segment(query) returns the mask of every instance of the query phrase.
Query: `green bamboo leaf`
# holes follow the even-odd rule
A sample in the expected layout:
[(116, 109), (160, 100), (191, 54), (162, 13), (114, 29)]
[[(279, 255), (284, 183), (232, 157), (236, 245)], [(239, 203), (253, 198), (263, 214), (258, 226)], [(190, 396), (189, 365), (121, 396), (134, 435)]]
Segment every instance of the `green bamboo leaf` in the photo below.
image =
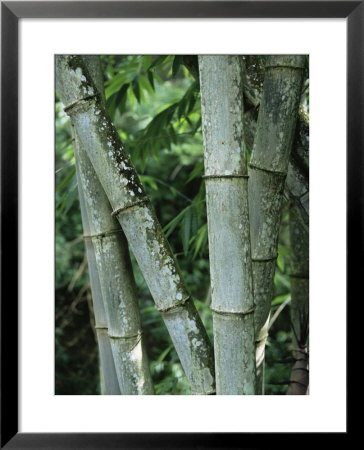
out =
[(157, 57), (150, 66), (149, 69), (150, 70), (156, 67), (162, 63), (169, 55), (160, 55), (162, 56), (157, 56)]
[(119, 91), (115, 100), (115, 107), (118, 108), (119, 112), (122, 113), (125, 111), (125, 108), (127, 96), (127, 91), (130, 85), (128, 84), (124, 84)]
[(188, 99), (185, 97), (183, 97), (179, 103), (177, 111), (177, 115), (178, 119), (179, 119), (186, 114), (186, 107)]
[(188, 210), (190, 209), (191, 205), (189, 205), (184, 209), (173, 219), (163, 228), (163, 230), (166, 234), (166, 237), (168, 237), (173, 231), (179, 223), (180, 223), (187, 211)]
[(283, 255), (280, 253), (279, 252), (277, 259), (277, 265), (280, 270), (284, 273), (284, 269), (285, 267)]
[(143, 184), (148, 184), (152, 189), (157, 191), (158, 189), (158, 187), (153, 177), (144, 175), (141, 175), (140, 178)]
[(196, 235), (198, 230), (198, 218), (196, 206), (192, 205), (191, 210), (191, 227), (192, 235)]
[(155, 91), (154, 78), (153, 72), (149, 70), (148, 70), (147, 74), (148, 80), (153, 90), (154, 91)]
[(182, 226), (182, 239), (183, 249), (186, 257), (188, 253), (189, 243), (191, 232), (191, 228), (192, 216), (191, 209), (188, 209), (188, 210), (185, 215)]
[(158, 364), (162, 362), (171, 350), (173, 347), (173, 345), (170, 345), (168, 348), (163, 351), (159, 357), (156, 362)]
[(140, 105), (140, 103), (141, 97), (139, 81), (139, 75), (135, 77), (132, 83), (132, 88), (134, 95)]
[(116, 108), (116, 104), (115, 103), (117, 95), (117, 92), (116, 92), (110, 96), (106, 101), (106, 108), (112, 120), (114, 119), (115, 112)]
[(143, 74), (139, 79), (140, 86), (142, 89), (143, 90), (149, 93), (149, 94), (153, 94), (153, 89), (151, 85), (148, 81), (146, 77)]
[(172, 77), (174, 78), (177, 74), (181, 65), (183, 60), (183, 56), (181, 55), (176, 55), (174, 58), (172, 68)]
[(288, 294), (281, 295), (276, 297), (272, 300), (271, 305), (272, 306), (280, 305), (282, 303), (287, 299), (290, 297), (290, 293), (286, 293)]
[(204, 166), (204, 162), (202, 161), (198, 163), (192, 171), (185, 184), (187, 184), (194, 179), (203, 175)]
[(69, 184), (74, 180), (76, 172), (75, 169), (74, 165), (69, 171), (67, 175), (64, 178), (59, 184), (56, 188), (56, 192), (58, 193), (60, 192)]
[(195, 245), (195, 249), (193, 257), (194, 260), (196, 258), (197, 254), (205, 248), (207, 241), (207, 224), (205, 224), (199, 229)]
[(144, 55), (143, 58), (143, 67), (145, 72), (148, 71), (152, 63), (153, 59), (153, 55)]
[(72, 185), (70, 190), (68, 194), (67, 200), (63, 213), (66, 214), (73, 205), (75, 200), (76, 200), (78, 193), (77, 187), (77, 183), (74, 183), (74, 185)]

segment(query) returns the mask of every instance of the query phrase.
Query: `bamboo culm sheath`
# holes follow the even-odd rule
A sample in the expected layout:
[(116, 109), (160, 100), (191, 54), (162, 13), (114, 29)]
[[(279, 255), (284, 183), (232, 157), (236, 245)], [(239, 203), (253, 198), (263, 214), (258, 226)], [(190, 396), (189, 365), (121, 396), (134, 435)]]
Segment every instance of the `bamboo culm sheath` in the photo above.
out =
[(161, 312), (194, 394), (209, 394), (214, 392), (214, 368), (212, 348), (200, 318), (186, 288), (175, 258), (137, 174), (103, 105), (98, 91), (81, 57), (77, 56), (56, 56), (57, 87), (66, 111), (70, 116), (79, 137), (113, 209), (113, 216), (117, 218), (124, 232), (154, 299), (157, 309)]
[[(261, 354), (267, 335), (266, 326), (269, 314), (273, 291), (274, 276), (276, 263), (279, 226), (283, 193), (292, 144), (296, 125), (305, 61), (305, 56), (285, 56), (268, 56), (266, 62), (266, 72), (264, 80), (262, 98), (259, 111), (257, 126), (249, 169), (249, 203), (253, 281), (255, 309), (255, 332), (257, 343), (257, 348)], [(257, 367), (258, 375), (262, 370), (262, 365), (264, 358), (260, 357), (261, 362)], [(259, 394), (264, 392), (259, 386)]]
[(247, 159), (244, 141), (243, 122), (243, 101), (241, 56), (199, 56), (200, 81), (204, 150), (209, 249), (214, 337), (216, 381), (217, 395), (251, 395), (255, 393), (255, 366), (254, 307), (250, 247), (250, 238), (248, 200)]

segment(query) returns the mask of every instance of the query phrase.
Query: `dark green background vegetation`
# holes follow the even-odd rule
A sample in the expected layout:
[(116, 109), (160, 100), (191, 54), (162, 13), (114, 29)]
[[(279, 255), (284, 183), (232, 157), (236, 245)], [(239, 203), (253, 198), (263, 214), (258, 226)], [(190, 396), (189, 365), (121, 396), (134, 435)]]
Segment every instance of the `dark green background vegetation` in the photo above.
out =
[[(210, 310), (209, 271), (205, 193), (203, 176), (203, 155), (200, 102), (198, 81), (191, 74), (196, 74), (197, 57), (139, 56), (103, 56), (102, 61), (105, 78), (105, 89), (108, 111), (149, 195), (178, 260), (188, 287), (212, 342), (212, 319)], [(99, 378), (98, 357), (86, 256), (84, 249), (73, 153), (70, 134), (70, 123), (56, 94), (56, 234), (55, 238), (56, 252), (56, 294), (55, 341), (56, 373), (55, 388), (56, 394), (99, 394)], [(156, 310), (148, 289), (135, 261), (132, 256), (133, 267), (137, 285), (143, 328), (156, 394), (190, 394), (189, 387), (170, 338), (159, 314)], [(285, 307), (271, 326), (266, 352), (265, 394), (285, 394), (290, 371), (292, 340), (290, 329), (289, 307)], [(284, 302), (289, 305), (290, 292), (289, 273), (288, 208), (283, 211), (275, 284), (275, 297), (272, 303), (272, 316)], [(188, 63), (189, 71), (183, 63)]]

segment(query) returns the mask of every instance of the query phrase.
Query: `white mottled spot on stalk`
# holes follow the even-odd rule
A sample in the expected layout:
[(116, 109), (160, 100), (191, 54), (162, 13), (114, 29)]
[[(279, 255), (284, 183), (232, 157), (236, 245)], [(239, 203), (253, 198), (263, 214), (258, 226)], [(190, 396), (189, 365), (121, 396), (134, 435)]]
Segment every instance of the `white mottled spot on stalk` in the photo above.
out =
[(176, 298), (178, 300), (182, 300), (182, 296), (183, 298), (182, 293), (178, 292), (180, 293), (177, 293)]
[(242, 148), (238, 147), (237, 152), (238, 153), (240, 154), (241, 153), (241, 149)]
[(243, 225), (241, 224), (239, 224), (239, 229), (242, 229)]
[(197, 334), (199, 331), (196, 325), (196, 324), (195, 320), (190, 320), (188, 317), (187, 320), (188, 328), (193, 332)]
[(142, 189), (140, 188), (138, 188), (138, 192), (141, 193), (142, 193)]
[(131, 196), (135, 196), (135, 193), (134, 192), (130, 190), (129, 193)]
[(95, 112), (95, 115), (99, 115), (100, 113), (99, 109), (98, 111), (97, 109)]
[(76, 72), (72, 69), (69, 71), (70, 75), (74, 75), (75, 73)]
[(93, 95), (94, 93), (94, 91), (92, 87), (90, 86), (88, 86), (88, 90), (87, 91), (89, 95)]
[(208, 368), (204, 368), (206, 369), (203, 369), (204, 379), (204, 388), (206, 392), (210, 392), (213, 385), (214, 379), (209, 369)]
[(82, 80), (80, 81), (86, 81), (86, 78), (83, 74), (80, 79)]
[(151, 255), (154, 256), (155, 254), (154, 250), (153, 252), (152, 250)]
[(79, 67), (77, 67), (76, 69), (76, 73), (81, 79), (82, 77), (82, 69)]
[(145, 217), (146, 221), (145, 224), (146, 228), (150, 229), (153, 228), (154, 222), (154, 221), (149, 212), (146, 208), (145, 211)]
[(113, 156), (113, 152), (111, 151), (108, 152), (109, 157), (112, 157)]
[(284, 135), (283, 132), (280, 132), (279, 135), (280, 139), (282, 139)]
[(103, 122), (103, 125), (106, 126), (106, 122)]
[(108, 141), (107, 143), (108, 147), (112, 147), (112, 142)]
[(202, 345), (202, 343), (195, 338), (193, 338), (192, 341), (193, 346), (198, 347)]

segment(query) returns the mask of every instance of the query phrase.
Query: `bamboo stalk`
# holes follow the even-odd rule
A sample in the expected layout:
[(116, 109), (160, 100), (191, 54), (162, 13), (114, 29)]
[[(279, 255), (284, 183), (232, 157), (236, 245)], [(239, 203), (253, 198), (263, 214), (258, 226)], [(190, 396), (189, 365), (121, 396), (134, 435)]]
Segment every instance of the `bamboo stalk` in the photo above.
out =
[[(300, 218), (306, 229), (308, 229), (309, 217), (309, 190), (308, 175), (309, 131), (308, 118), (302, 107), (300, 107), (297, 122), (293, 144), (288, 167), (288, 171), (285, 186), (284, 195), (290, 202), (294, 208), (294, 213)], [(251, 75), (245, 73), (244, 84), (244, 96), (249, 92), (256, 92), (255, 98), (248, 96), (249, 108), (244, 115), (245, 140), (248, 146), (252, 149), (254, 142), (254, 138), (256, 133), (258, 110), (261, 99), (261, 92), (256, 90), (256, 82), (252, 87)], [(256, 58), (256, 65), (259, 64)]]
[(290, 379), (290, 383), (287, 391), (287, 395), (308, 395), (309, 374), (308, 335), (309, 307), (309, 234), (305, 229), (295, 214), (290, 214), (290, 232), (291, 254), (291, 317), (292, 329), (295, 345), (295, 362), (292, 368)]
[(255, 369), (254, 306), (250, 252), (250, 237), (248, 203), (247, 157), (244, 140), (243, 125), (243, 101), (241, 56), (199, 56), (200, 81), (203, 131), (209, 245), (214, 338), (216, 381), (217, 395), (255, 394)]
[[(111, 206), (80, 140), (75, 131), (75, 158), (79, 176), (78, 180), (83, 191), (86, 211), (89, 219), (89, 232), (85, 239), (92, 242), (97, 265), (108, 327), (108, 336), (111, 343), (112, 352), (121, 393), (127, 395), (153, 394), (154, 391), (149, 368), (148, 360), (143, 343), (140, 316), (133, 273), (127, 243), (123, 232), (117, 220), (111, 216)], [(84, 61), (101, 96), (101, 101), (105, 105), (102, 75), (99, 56), (83, 56)]]
[[(296, 125), (305, 61), (305, 56), (286, 56), (267, 56), (264, 84), (251, 160), (249, 166), (249, 203), (252, 261), (255, 310), (255, 327), (257, 346), (260, 351), (264, 346), (267, 336), (266, 324), (268, 319), (273, 292), (273, 286), (277, 254), (277, 248), (282, 198), (292, 144)], [(257, 364), (257, 371), (261, 371), (262, 362)], [(262, 388), (257, 386), (259, 392), (263, 393)], [(264, 361), (264, 357), (259, 360)]]
[(209, 394), (214, 392), (214, 373), (212, 348), (200, 318), (186, 288), (175, 258), (137, 174), (102, 103), (97, 89), (81, 57), (75, 56), (57, 56), (56, 61), (57, 85), (65, 110), (70, 117), (113, 209), (113, 213), (122, 227), (156, 304), (157, 309), (161, 312), (194, 394)]
[(108, 327), (108, 333), (121, 393), (125, 395), (137, 395), (154, 393), (148, 362), (143, 343), (139, 309), (136, 295), (134, 279), (126, 240), (118, 221), (111, 216), (111, 207), (85, 151), (76, 137), (76, 159), (78, 164), (80, 181), (83, 188), (86, 207), (90, 221), (90, 234), (84, 237), (93, 244), (103, 297)]
[[(115, 368), (110, 341), (108, 337), (108, 328), (103, 300), (101, 286), (96, 261), (94, 248), (91, 241), (85, 239), (85, 245), (87, 256), (92, 297), (95, 322), (95, 326), (98, 344), (100, 361), (100, 382), (102, 395), (120, 395), (120, 390)], [(78, 182), (79, 199), (80, 205), (83, 229), (85, 234), (90, 234), (89, 221), (85, 205), (83, 192), (79, 178), (79, 172), (76, 164), (76, 171)]]

